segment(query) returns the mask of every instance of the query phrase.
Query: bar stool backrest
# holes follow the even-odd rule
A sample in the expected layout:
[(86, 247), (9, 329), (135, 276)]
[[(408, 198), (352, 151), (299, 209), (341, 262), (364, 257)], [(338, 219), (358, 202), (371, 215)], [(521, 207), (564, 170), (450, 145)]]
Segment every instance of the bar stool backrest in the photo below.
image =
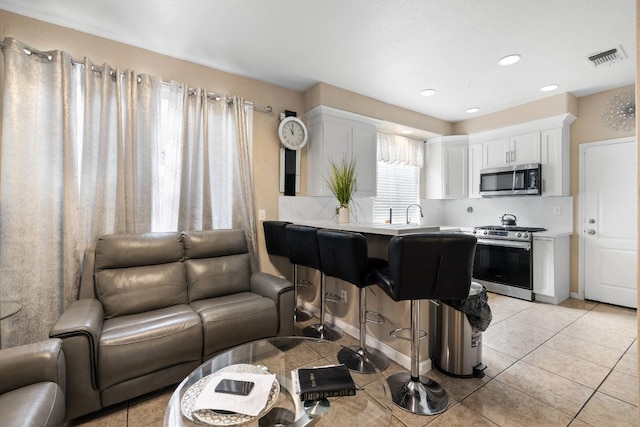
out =
[(263, 224), (267, 254), (288, 258), (288, 252), (286, 230), (286, 226), (291, 222), (281, 221), (264, 221)]
[(362, 234), (335, 230), (321, 229), (317, 233), (320, 257), (323, 273), (327, 276), (334, 277), (348, 282), (360, 287), (366, 287), (365, 280), (368, 273), (368, 252), (366, 239)]
[(390, 282), (388, 292), (394, 300), (443, 299), (455, 299), (460, 300), (468, 298), (471, 283), (476, 244), (476, 237), (468, 235), (453, 233), (420, 233), (395, 236), (390, 240), (388, 252), (389, 278)]
[(321, 266), (320, 259), (317, 236), (316, 234), (318, 229), (314, 227), (292, 224), (288, 224), (286, 228), (288, 255), (291, 263), (320, 270)]

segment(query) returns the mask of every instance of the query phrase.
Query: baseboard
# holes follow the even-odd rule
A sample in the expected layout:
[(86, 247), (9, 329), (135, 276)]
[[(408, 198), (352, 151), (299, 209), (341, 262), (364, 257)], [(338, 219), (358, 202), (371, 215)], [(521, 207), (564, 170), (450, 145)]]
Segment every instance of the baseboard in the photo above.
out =
[(584, 292), (577, 292), (579, 293), (570, 292), (570, 297), (575, 299), (584, 300)]

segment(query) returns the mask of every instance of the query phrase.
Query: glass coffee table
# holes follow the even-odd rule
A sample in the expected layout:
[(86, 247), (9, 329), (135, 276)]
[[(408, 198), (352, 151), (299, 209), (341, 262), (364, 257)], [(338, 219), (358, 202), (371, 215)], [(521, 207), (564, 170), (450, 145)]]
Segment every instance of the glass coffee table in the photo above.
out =
[[(201, 365), (179, 384), (170, 399), (164, 417), (163, 426), (226, 425), (261, 426), (336, 426), (340, 425), (359, 426), (390, 426), (392, 413), (390, 393), (385, 378), (378, 370), (372, 374), (351, 373), (357, 388), (356, 395), (302, 402), (292, 390), (291, 371), (298, 368), (337, 364), (337, 353), (345, 347), (333, 342), (303, 337), (276, 337), (256, 341), (235, 347), (216, 356)], [(277, 375), (267, 407), (257, 417), (249, 417), (238, 414), (209, 411), (204, 418), (201, 411), (195, 416), (190, 409), (192, 402), (203, 387), (207, 376), (220, 370), (241, 372), (259, 370)]]

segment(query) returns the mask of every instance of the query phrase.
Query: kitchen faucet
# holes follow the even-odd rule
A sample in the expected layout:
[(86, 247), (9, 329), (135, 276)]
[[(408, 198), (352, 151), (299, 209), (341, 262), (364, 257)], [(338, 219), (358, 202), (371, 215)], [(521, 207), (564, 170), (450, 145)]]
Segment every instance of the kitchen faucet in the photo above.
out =
[(420, 205), (415, 203), (409, 205), (406, 210), (406, 223), (410, 225), (409, 212), (410, 207), (415, 206), (417, 206), (419, 210), (421, 218), (422, 216), (423, 218), (423, 213), (422, 209)]

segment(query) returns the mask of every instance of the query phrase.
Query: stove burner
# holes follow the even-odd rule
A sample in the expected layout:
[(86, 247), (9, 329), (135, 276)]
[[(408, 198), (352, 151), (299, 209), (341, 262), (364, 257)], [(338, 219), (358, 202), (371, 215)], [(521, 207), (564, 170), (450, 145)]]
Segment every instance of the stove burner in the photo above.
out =
[(548, 231), (544, 228), (540, 227), (532, 227), (510, 226), (478, 226), (474, 228), (477, 230), (501, 231), (527, 232), (535, 232)]

